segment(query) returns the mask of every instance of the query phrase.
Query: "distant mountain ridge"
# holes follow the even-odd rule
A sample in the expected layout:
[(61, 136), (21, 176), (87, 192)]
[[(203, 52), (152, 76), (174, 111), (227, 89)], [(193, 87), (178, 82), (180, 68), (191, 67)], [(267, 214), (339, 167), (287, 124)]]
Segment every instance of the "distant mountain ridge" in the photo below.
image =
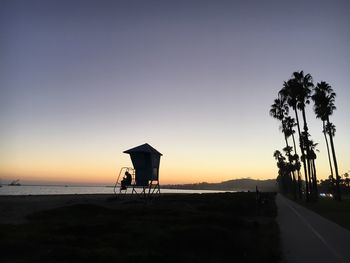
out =
[(190, 184), (181, 184), (163, 185), (160, 187), (168, 189), (180, 189), (203, 190), (214, 190), (235, 191), (255, 191), (257, 186), (260, 191), (264, 191), (268, 192), (273, 191), (277, 191), (277, 184), (275, 179), (259, 180), (248, 178), (243, 178), (241, 179), (236, 179), (225, 181), (218, 183), (208, 183), (206, 182)]

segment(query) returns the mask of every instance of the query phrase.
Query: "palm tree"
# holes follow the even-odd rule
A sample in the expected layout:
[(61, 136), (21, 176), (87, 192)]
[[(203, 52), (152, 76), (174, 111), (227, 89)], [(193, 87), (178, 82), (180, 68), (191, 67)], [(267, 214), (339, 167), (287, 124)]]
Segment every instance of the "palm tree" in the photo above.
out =
[(283, 150), (288, 159), (287, 170), (288, 168), (289, 174), (289, 179), (291, 175), (292, 176), (291, 181), (292, 179), (292, 190), (295, 200), (297, 197), (297, 184), (295, 175), (296, 167), (293, 163), (294, 157), (294, 155), (292, 155), (293, 147), (287, 145), (287, 146), (283, 148)]
[[(322, 120), (323, 129), (322, 132), (323, 132), (326, 144), (328, 158), (329, 166), (330, 166), (331, 178), (332, 183), (334, 182), (334, 178), (333, 169), (332, 165), (330, 152), (329, 147), (329, 145), (327, 137), (327, 133), (326, 124), (325, 120)], [(335, 127), (334, 128), (335, 130)]]
[(317, 156), (315, 152), (319, 150), (315, 147), (317, 147), (318, 143), (315, 143), (311, 140), (309, 140), (310, 154), (310, 156), (308, 157), (310, 160), (312, 172), (313, 184), (314, 194), (314, 198), (317, 199), (318, 197), (318, 193), (317, 178), (315, 161), (317, 157)]
[(301, 200), (302, 196), (301, 185), (302, 184), (301, 180), (300, 167), (299, 157), (297, 153), (297, 151), (294, 134), (295, 132), (294, 128), (297, 124), (295, 123), (295, 119), (289, 116), (286, 116), (284, 120), (284, 126), (285, 132), (287, 137), (292, 137), (294, 149), (294, 155), (290, 155), (290, 156), (292, 160), (291, 160), (294, 166), (293, 173), (296, 171), (298, 172), (298, 187), (299, 197)]
[(334, 103), (336, 94), (328, 83), (323, 81), (317, 84), (313, 91), (314, 91), (312, 98), (314, 102), (314, 110), (316, 117), (321, 119), (322, 121), (326, 123), (325, 128), (327, 134), (328, 134), (330, 141), (333, 160), (334, 167), (336, 176), (336, 199), (340, 201), (341, 199), (340, 183), (340, 179), (335, 151), (333, 138), (335, 134), (335, 126), (330, 122), (329, 118), (333, 113), (336, 108)]
[[(304, 133), (307, 135), (308, 133), (308, 129), (305, 110), (306, 104), (309, 104), (309, 100), (311, 93), (311, 89), (314, 85), (313, 84), (312, 76), (309, 74), (304, 75), (303, 71), (298, 72), (293, 72), (293, 84), (296, 86), (294, 87), (297, 91), (297, 107), (302, 113), (303, 120), (304, 126)], [(304, 136), (304, 143), (306, 154), (307, 167), (309, 179), (309, 186), (310, 192), (315, 191), (313, 182), (314, 180), (311, 175), (311, 166), (309, 157), (310, 155), (310, 147), (309, 149), (310, 144), (308, 141), (308, 137), (309, 136)]]
[(298, 132), (299, 138), (299, 143), (301, 154), (301, 159), (303, 163), (304, 172), (305, 176), (306, 195), (306, 199), (309, 200), (309, 188), (308, 171), (306, 167), (306, 163), (305, 152), (302, 137), (300, 126), (300, 123), (298, 113), (298, 109), (300, 109), (298, 101), (299, 101), (301, 91), (301, 87), (298, 83), (296, 78), (291, 78), (293, 79), (290, 79), (286, 82), (284, 82), (283, 87), (280, 91), (279, 94), (287, 103), (294, 111), (296, 120), (296, 124)]
[(286, 116), (284, 119), (284, 129), (287, 136), (288, 137), (292, 136), (293, 143), (294, 147), (294, 151), (296, 155), (297, 154), (296, 149), (296, 145), (294, 135), (295, 132), (294, 127), (296, 126), (295, 119), (289, 116)]
[[(285, 116), (286, 114), (287, 116), (289, 109), (287, 105), (286, 105), (284, 100), (282, 99), (284, 98), (279, 98), (275, 99), (273, 104), (271, 106), (270, 112), (270, 116), (280, 121), (281, 121), (283, 127)], [(282, 130), (284, 134), (286, 145), (287, 146), (288, 146), (288, 142), (287, 137), (285, 132), (282, 127)]]
[(285, 158), (280, 151), (276, 150), (273, 155), (276, 160), (277, 160), (278, 174), (277, 181), (280, 187), (280, 190), (285, 193), (288, 193), (290, 188), (291, 181), (290, 174), (290, 166), (289, 164), (285, 162)]
[(326, 128), (329, 136), (332, 154), (334, 167), (336, 176), (336, 181), (335, 179), (336, 185), (336, 193), (337, 191), (336, 197), (337, 195), (336, 199), (339, 201), (341, 201), (341, 197), (340, 180), (341, 178), (339, 174), (336, 156), (333, 138), (335, 135), (336, 129), (334, 124), (329, 121), (329, 115), (326, 120), (327, 122)]
[(276, 99), (275, 99), (273, 104), (271, 105), (270, 114), (272, 117), (277, 119), (282, 122), (281, 123), (281, 128), (284, 135), (286, 145), (285, 149), (289, 149), (286, 152), (288, 158), (289, 164), (289, 169), (291, 173), (292, 173), (294, 194), (294, 195), (296, 199), (296, 186), (295, 171), (294, 167), (292, 163), (291, 152), (293, 148), (289, 146), (288, 141), (288, 137), (293, 133), (290, 129), (290, 125), (292, 125), (292, 118), (288, 117), (289, 110), (288, 106), (283, 98), (284, 97), (280, 97)]
[[(314, 110), (317, 118), (319, 118), (322, 120), (323, 132), (326, 143), (327, 152), (331, 175), (331, 181), (334, 182), (334, 178), (333, 169), (332, 165), (331, 158), (327, 136), (328, 132), (327, 131), (326, 122), (327, 118), (326, 117), (328, 109), (327, 108), (328, 100), (326, 94), (323, 90), (328, 89), (330, 88), (328, 87), (322, 87), (326, 85), (327, 84), (322, 82), (317, 84), (317, 85), (313, 91), (314, 92), (311, 98), (314, 102)], [(336, 95), (331, 94), (331, 97), (334, 97)], [(335, 126), (334, 129), (335, 131)]]
[(349, 188), (350, 186), (349, 173), (348, 172), (344, 173), (344, 175), (345, 179), (344, 179), (346, 187)]

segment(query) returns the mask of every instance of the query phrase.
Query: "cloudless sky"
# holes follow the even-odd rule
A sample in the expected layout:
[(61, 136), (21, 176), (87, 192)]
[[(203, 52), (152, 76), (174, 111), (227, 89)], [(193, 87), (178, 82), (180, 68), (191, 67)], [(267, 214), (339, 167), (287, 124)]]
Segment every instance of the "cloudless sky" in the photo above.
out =
[[(282, 85), (294, 71), (301, 70), (312, 75), (315, 82), (327, 81), (337, 93), (336, 104), (337, 108), (332, 119), (337, 128), (335, 143), (340, 173), (350, 170), (349, 138), (350, 60), (350, 5), (348, 1), (193, 1), (160, 1), (131, 0), (119, 1), (59, 0), (35, 1), (0, 0), (0, 176), (3, 180), (20, 179), (24, 181), (77, 182), (81, 183), (112, 184), (121, 166), (131, 166), (129, 156), (121, 152), (147, 142), (163, 154), (160, 171), (161, 183), (216, 182), (237, 178), (248, 177), (263, 179), (276, 177), (277, 169), (272, 155), (275, 150), (284, 147), (283, 137), (278, 128), (279, 123), (269, 116), (269, 109)], [(316, 119), (310, 105), (307, 113), (312, 139), (320, 144), (316, 162), (319, 179), (327, 178), (329, 171), (321, 121)]]

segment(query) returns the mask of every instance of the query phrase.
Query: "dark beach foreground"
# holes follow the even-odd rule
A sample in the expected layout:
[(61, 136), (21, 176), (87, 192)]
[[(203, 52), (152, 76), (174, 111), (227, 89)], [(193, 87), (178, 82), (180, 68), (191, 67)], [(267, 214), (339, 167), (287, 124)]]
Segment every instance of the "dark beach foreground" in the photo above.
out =
[(1, 262), (159, 262), (278, 262), (280, 258), (279, 229), (275, 219), (277, 212), (273, 194), (267, 195), (263, 204), (257, 205), (254, 193), (217, 193), (213, 194), (172, 194), (162, 195), (149, 201), (125, 197), (117, 200), (111, 195), (6, 196), (0, 196), (0, 232)]

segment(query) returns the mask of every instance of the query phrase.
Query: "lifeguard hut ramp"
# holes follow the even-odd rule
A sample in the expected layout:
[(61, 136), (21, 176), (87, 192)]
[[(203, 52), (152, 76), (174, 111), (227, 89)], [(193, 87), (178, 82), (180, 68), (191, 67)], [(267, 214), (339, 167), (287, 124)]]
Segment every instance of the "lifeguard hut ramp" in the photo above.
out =
[[(160, 193), (159, 178), (159, 174), (160, 158), (163, 155), (150, 145), (146, 143), (139, 146), (130, 149), (123, 152), (124, 153), (129, 154), (134, 168), (129, 168), (129, 171), (132, 171), (132, 182), (130, 186), (128, 186), (132, 188), (132, 194), (140, 194), (143, 196), (149, 196)], [(125, 171), (125, 166), (121, 170), (119, 175), (124, 171)], [(122, 188), (120, 188), (120, 193), (122, 192)], [(119, 176), (116, 186), (119, 180)]]

